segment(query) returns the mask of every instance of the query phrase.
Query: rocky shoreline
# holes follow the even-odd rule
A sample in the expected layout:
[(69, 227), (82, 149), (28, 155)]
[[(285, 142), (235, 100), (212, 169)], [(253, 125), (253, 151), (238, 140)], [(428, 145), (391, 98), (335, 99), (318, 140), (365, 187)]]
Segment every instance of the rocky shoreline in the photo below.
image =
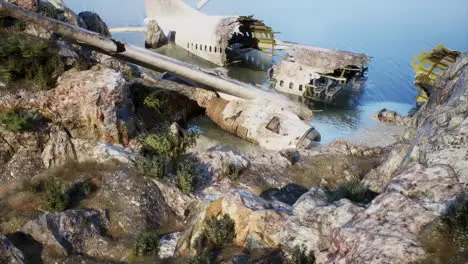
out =
[[(311, 150), (255, 151), (243, 154), (229, 146), (216, 146), (205, 151), (190, 151), (186, 123), (189, 118), (203, 113), (203, 106), (215, 93), (166, 81), (155, 80), (129, 64), (63, 41), (48, 31), (30, 26), (20, 30), (16, 26), (0, 28), (0, 34), (32, 34), (38, 36), (35, 40), (53, 38), (65, 68), (54, 85), (45, 89), (36, 89), (34, 83), (0, 83), (0, 215), (0, 263), (218, 263), (252, 263), (462, 263), (467, 260), (467, 237), (458, 244), (446, 236), (448, 246), (431, 247), (433, 240), (441, 240), (428, 230), (451, 215), (453, 206), (467, 205), (468, 181), (468, 54), (462, 55), (436, 82), (437, 91), (413, 117), (403, 117), (385, 109), (376, 115), (380, 122), (400, 125), (405, 132), (391, 144), (359, 146), (340, 140)], [(57, 1), (16, 1), (24, 7), (49, 14), (51, 8), (58, 19), (104, 34), (109, 34), (106, 26), (95, 13), (75, 14)], [(159, 159), (164, 148), (171, 161)], [(175, 144), (179, 153), (164, 144)], [(150, 164), (142, 170), (141, 160)], [(190, 169), (184, 170), (182, 164), (189, 164)], [(161, 167), (165, 168), (163, 175), (159, 175)]]

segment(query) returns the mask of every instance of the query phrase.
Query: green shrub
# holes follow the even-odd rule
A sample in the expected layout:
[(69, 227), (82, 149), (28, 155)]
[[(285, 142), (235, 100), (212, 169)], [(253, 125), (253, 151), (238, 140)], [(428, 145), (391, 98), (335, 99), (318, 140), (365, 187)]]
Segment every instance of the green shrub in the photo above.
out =
[(415, 263), (422, 264), (434, 264), (457, 263), (468, 263), (468, 201), (465, 196), (455, 202), (448, 210), (446, 215), (437, 220), (425, 227), (420, 237), (422, 245), (428, 254), (427, 258)]
[(210, 244), (216, 247), (221, 247), (232, 242), (235, 237), (235, 222), (226, 214), (222, 215), (219, 215), (208, 218), (205, 223), (204, 235)]
[(140, 257), (153, 255), (153, 256), (157, 255), (157, 254), (159, 250), (159, 244), (160, 236), (157, 234), (153, 232), (143, 232), (138, 236), (133, 247), (133, 254)]
[(21, 110), (22, 109), (15, 109), (4, 113), (0, 113), (0, 125), (4, 127), (6, 129), (12, 132), (18, 132), (27, 130), (31, 128), (32, 128), (31, 123), (34, 121), (32, 116), (29, 112)]
[(292, 264), (313, 264), (315, 263), (315, 259), (314, 252), (312, 251), (306, 252), (306, 251), (305, 247), (302, 247), (296, 246), (293, 251), (292, 256)]
[(28, 38), (0, 38), (0, 79), (8, 84), (12, 82), (22, 81), (31, 84), (40, 89), (45, 89), (54, 86), (58, 76), (64, 72), (64, 65), (57, 53), (51, 48), (53, 44), (41, 41), (32, 40)]
[(217, 264), (218, 262), (216, 259), (215, 254), (214, 254), (210, 252), (206, 251), (196, 256), (192, 257), (188, 259), (183, 262), (185, 264)]
[(193, 166), (193, 165), (188, 162), (181, 162), (178, 166), (176, 176), (176, 182), (179, 188), (186, 194), (188, 194), (194, 191), (198, 182), (198, 175), (197, 171)]
[(186, 152), (187, 149), (195, 145), (198, 137), (198, 134), (191, 132), (185, 137), (181, 137), (170, 132), (165, 132), (167, 133), (153, 134), (148, 135), (143, 141), (144, 146), (155, 152), (160, 155), (165, 155), (173, 160), (177, 159)]
[(68, 208), (69, 202), (69, 198), (67, 190), (63, 184), (54, 179), (49, 179), (44, 183), (45, 187), (45, 205), (47, 210), (56, 211), (62, 211)]
[(19, 31), (24, 30), (26, 25), (25, 23), (21, 21), (11, 17), (5, 16), (0, 15), (0, 30), (4, 28), (12, 28)]
[(366, 203), (370, 201), (367, 199), (368, 189), (361, 184), (359, 180), (353, 180), (344, 183), (340, 185), (337, 189), (333, 190), (328, 190), (327, 195), (330, 202), (333, 202), (345, 198), (351, 201), (358, 203)]
[(234, 181), (237, 181), (239, 178), (242, 171), (234, 164), (230, 163), (224, 163), (222, 169), (222, 175), (223, 177), (227, 177), (230, 179)]
[(168, 162), (169, 162), (167, 157), (163, 155), (159, 156), (155, 156), (143, 157), (137, 160), (136, 164), (138, 172), (142, 174), (147, 175), (153, 178), (158, 179), (162, 179), (167, 176), (168, 170)]
[[(145, 98), (143, 102), (145, 106), (151, 109), (156, 111), (158, 114), (163, 115), (163, 112), (169, 112), (167, 107), (170, 107), (168, 103), (168, 94), (167, 92), (162, 90), (158, 90), (153, 92), (147, 96)], [(163, 108), (166, 108), (165, 111), (163, 111)]]

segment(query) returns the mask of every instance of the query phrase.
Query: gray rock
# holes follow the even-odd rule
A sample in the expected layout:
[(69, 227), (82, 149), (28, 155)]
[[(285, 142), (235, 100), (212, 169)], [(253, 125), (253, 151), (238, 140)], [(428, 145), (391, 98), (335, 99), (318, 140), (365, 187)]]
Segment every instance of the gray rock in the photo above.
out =
[(116, 160), (123, 164), (133, 166), (135, 161), (137, 157), (137, 153), (133, 152), (131, 149), (127, 149), (120, 146), (114, 145), (109, 144), (104, 142), (100, 142), (97, 146), (94, 147), (93, 152), (93, 156), (92, 160), (100, 163), (104, 163), (112, 160)]
[(145, 47), (148, 48), (155, 49), (167, 44), (167, 38), (163, 31), (159, 26), (155, 20), (150, 20), (148, 22), (146, 34), (146, 38)]
[(380, 122), (393, 124), (402, 126), (407, 125), (410, 123), (411, 119), (410, 117), (402, 117), (401, 115), (394, 111), (388, 110), (384, 108), (377, 113), (377, 117)]
[(159, 244), (159, 252), (158, 254), (161, 259), (165, 258), (169, 258), (174, 256), (175, 251), (178, 239), (182, 236), (182, 232), (176, 232), (164, 236), (160, 239)]
[(84, 254), (92, 256), (99, 256), (104, 253), (102, 250), (107, 248), (109, 241), (104, 235), (105, 226), (99, 212), (91, 210), (69, 210), (64, 212), (54, 212), (46, 213), (38, 218), (30, 221), (22, 228), (22, 232), (29, 235), (46, 247), (46, 251), (52, 251), (61, 256), (67, 256), (71, 254)]
[(397, 171), (404, 159), (408, 153), (410, 146), (408, 143), (399, 143), (395, 145), (388, 156), (385, 161), (380, 164), (377, 168), (371, 170), (362, 180), (363, 185), (367, 186), (370, 190), (379, 193), (383, 192), (385, 187)]
[(305, 248), (307, 252), (312, 251), (317, 253), (328, 249), (331, 245), (332, 234), (335, 229), (340, 227), (347, 223), (357, 214), (365, 209), (360, 206), (358, 206), (346, 199), (341, 200), (333, 203), (329, 203), (326, 195), (323, 190), (312, 188), (309, 192), (303, 195), (293, 206), (293, 214), (288, 220), (282, 232), (282, 241), (287, 250), (292, 251), (296, 246)]
[(9, 239), (3, 236), (0, 236), (0, 263), (21, 264), (27, 263), (25, 261), (25, 259), (23, 253), (13, 245)]
[(107, 37), (111, 37), (111, 33), (109, 31), (108, 27), (104, 21), (103, 21), (99, 15), (93, 12), (85, 11), (87, 12), (83, 12), (79, 13), (79, 17), (84, 21), (86, 25), (86, 29), (100, 34)]
[(77, 154), (74, 146), (71, 140), (71, 135), (64, 130), (58, 127), (54, 126), (51, 130), (49, 135), (50, 139), (45, 146), (43, 151), (41, 155), (45, 168), (56, 167), (65, 164), (69, 160), (77, 160)]

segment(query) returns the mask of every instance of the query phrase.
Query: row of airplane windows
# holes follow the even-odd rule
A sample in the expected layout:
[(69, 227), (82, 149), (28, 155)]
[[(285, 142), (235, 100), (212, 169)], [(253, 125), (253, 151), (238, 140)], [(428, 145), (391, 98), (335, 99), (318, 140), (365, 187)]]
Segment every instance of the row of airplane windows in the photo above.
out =
[(223, 52), (222, 48), (214, 47), (213, 49), (212, 46), (202, 45), (191, 43), (187, 43), (187, 49), (193, 49), (197, 50), (213, 52), (218, 53), (223, 53)]
[[(293, 89), (294, 88), (294, 84), (295, 83), (291, 82), (289, 84), (289, 89)], [(303, 91), (303, 86), (302, 84), (298, 86), (299, 90), (299, 91)], [(282, 79), (280, 82), (280, 87), (284, 87), (284, 82)]]

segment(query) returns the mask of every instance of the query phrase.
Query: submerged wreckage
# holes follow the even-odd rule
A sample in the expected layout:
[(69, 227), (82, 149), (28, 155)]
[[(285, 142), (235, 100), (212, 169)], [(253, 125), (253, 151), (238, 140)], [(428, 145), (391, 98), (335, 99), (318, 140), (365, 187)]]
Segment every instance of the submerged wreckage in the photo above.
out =
[[(253, 64), (264, 70), (265, 63), (273, 60), (265, 60), (265, 56), (281, 56), (282, 58), (278, 65), (274, 65), (268, 70), (271, 84), (270, 86), (281, 92), (305, 97), (314, 100), (330, 102), (345, 88), (351, 86), (359, 86), (364, 79), (367, 69), (366, 65), (371, 58), (367, 55), (321, 48), (277, 40), (273, 29), (252, 16), (209, 16), (191, 7), (181, 0), (144, 0), (148, 16), (146, 20), (149, 26), (146, 34), (153, 35), (157, 32), (161, 32), (166, 35), (168, 40), (202, 58), (220, 66), (229, 65), (235, 63)], [(209, 0), (201, 0), (198, 5), (199, 9), (204, 6)], [(149, 47), (157, 47), (159, 43), (148, 43)]]

